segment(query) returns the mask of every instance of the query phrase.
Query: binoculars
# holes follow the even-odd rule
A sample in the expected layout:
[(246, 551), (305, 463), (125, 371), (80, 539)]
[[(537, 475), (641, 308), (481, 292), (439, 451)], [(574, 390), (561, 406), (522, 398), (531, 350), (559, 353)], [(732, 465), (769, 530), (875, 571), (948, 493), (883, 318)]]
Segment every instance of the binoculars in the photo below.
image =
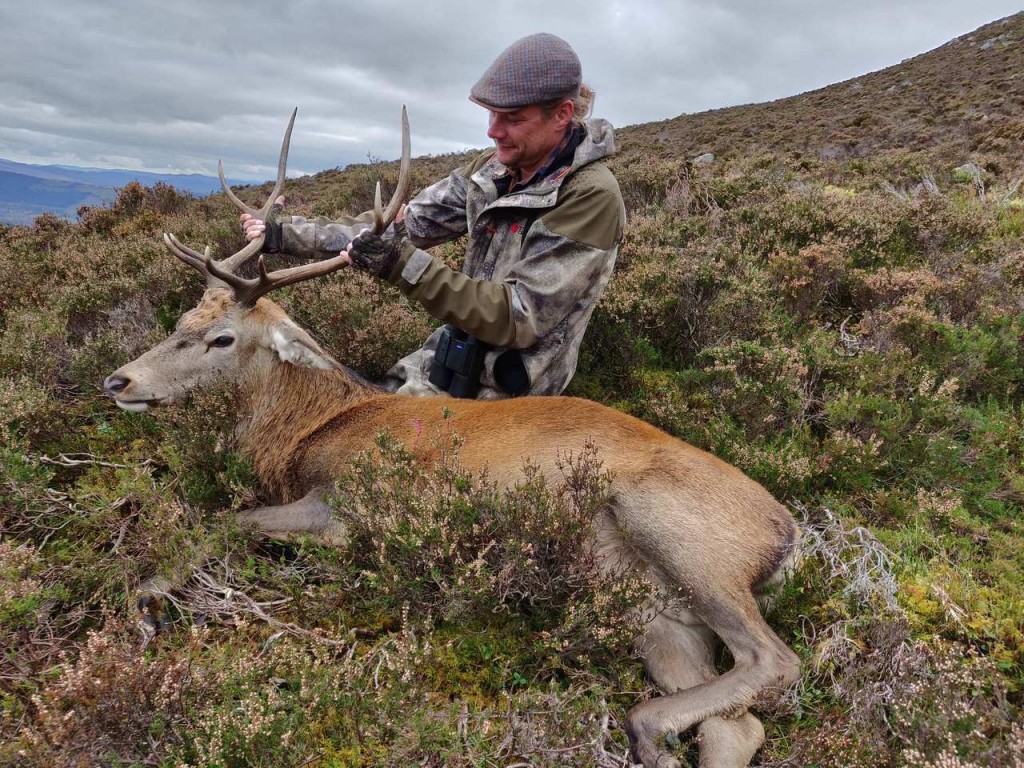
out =
[(475, 398), (480, 388), (480, 377), (483, 367), (484, 356), (490, 346), (452, 325), (446, 325), (442, 330), (428, 377), (430, 383), (457, 398)]

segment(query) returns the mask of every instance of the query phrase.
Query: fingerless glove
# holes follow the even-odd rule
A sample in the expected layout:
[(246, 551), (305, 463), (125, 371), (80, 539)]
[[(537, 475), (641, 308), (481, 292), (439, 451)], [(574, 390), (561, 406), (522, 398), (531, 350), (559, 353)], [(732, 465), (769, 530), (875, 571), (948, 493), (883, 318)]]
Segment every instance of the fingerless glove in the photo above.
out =
[(383, 237), (368, 230), (359, 234), (348, 247), (348, 252), (352, 265), (381, 279), (388, 279), (401, 257), (410, 254), (415, 248), (408, 239), (405, 224), (395, 224), (393, 236)]

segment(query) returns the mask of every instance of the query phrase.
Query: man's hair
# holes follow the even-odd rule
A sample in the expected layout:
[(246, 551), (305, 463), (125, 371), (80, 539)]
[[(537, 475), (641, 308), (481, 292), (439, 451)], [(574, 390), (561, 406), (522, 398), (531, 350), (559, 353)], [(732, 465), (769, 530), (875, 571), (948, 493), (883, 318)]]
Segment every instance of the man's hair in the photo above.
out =
[(561, 98), (539, 104), (545, 119), (551, 119), (558, 107), (568, 99), (572, 101), (574, 106), (573, 124), (578, 125), (583, 123), (590, 114), (596, 94), (587, 84), (581, 84), (576, 96)]

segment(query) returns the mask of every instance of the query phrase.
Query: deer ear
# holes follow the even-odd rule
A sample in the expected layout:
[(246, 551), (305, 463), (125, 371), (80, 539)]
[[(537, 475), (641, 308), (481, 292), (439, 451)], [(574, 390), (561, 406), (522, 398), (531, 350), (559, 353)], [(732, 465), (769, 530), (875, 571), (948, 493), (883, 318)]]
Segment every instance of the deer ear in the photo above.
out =
[(270, 331), (271, 346), (277, 354), (280, 360), (297, 366), (327, 370), (338, 367), (336, 362), (321, 349), (308, 333), (298, 326), (290, 322), (277, 322)]

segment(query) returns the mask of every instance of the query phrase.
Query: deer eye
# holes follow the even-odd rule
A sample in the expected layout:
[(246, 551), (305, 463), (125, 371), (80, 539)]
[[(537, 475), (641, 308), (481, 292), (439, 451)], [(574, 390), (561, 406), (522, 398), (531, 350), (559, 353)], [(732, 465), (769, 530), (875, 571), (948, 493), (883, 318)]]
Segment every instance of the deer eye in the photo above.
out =
[(210, 343), (210, 346), (214, 347), (223, 348), (229, 347), (230, 345), (234, 343), (234, 337), (229, 335), (223, 335), (215, 337)]

